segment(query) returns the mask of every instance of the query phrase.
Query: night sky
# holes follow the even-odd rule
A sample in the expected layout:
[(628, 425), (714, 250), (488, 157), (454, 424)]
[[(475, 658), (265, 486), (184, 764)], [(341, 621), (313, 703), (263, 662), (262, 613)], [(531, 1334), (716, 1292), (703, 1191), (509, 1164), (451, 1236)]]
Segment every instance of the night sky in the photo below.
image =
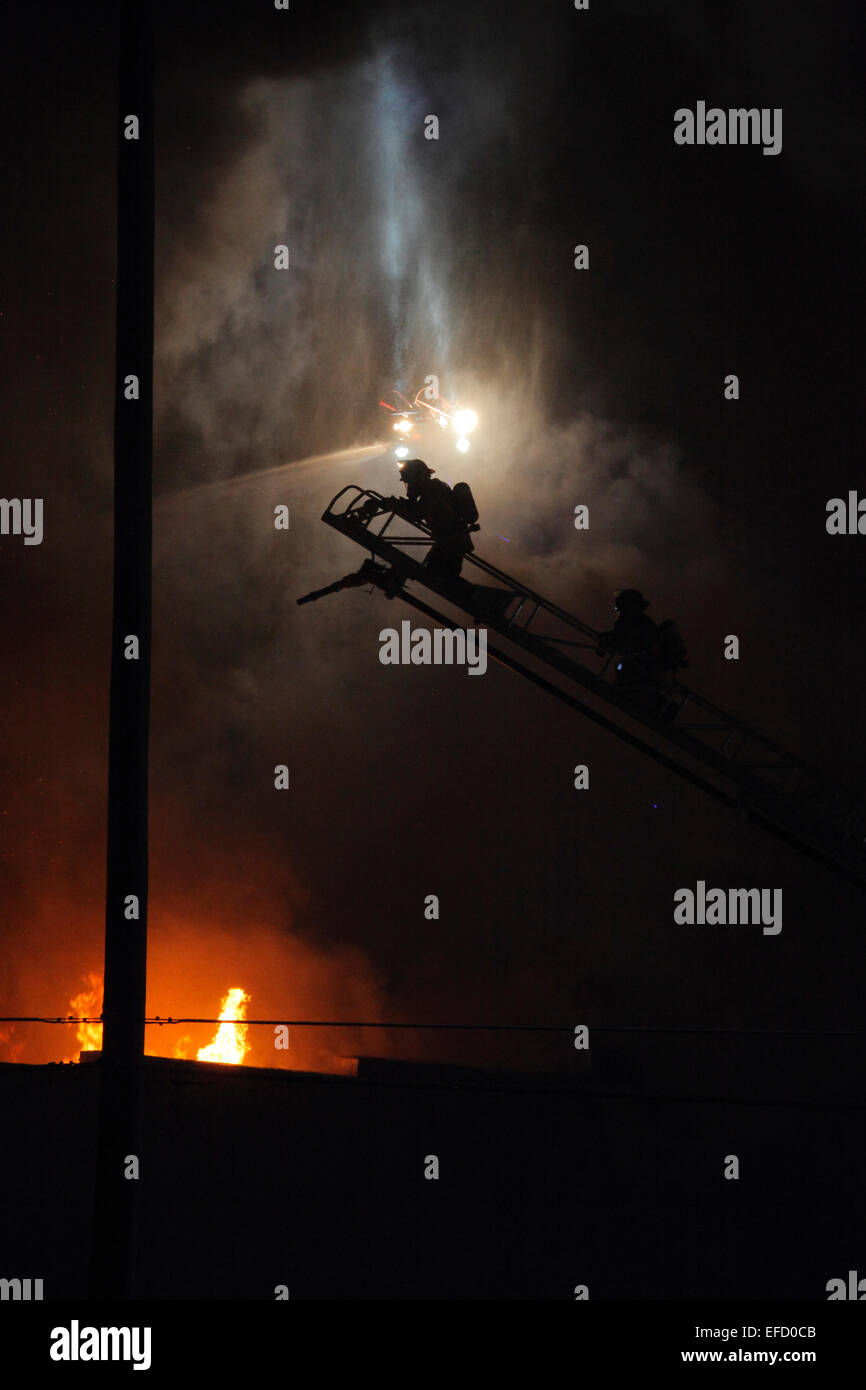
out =
[[(482, 513), (477, 552), (599, 629), (612, 626), (615, 591), (641, 587), (656, 619), (675, 617), (690, 649), (689, 685), (856, 790), (864, 784), (864, 537), (826, 535), (826, 501), (865, 486), (862, 465), (862, 112), (854, 6), (595, 0), (585, 14), (566, 1), (490, 3), (228, 5), (156, 4), (157, 126), (154, 592), (149, 1010), (212, 1015), (230, 984), (246, 988), (253, 1017), (844, 1030), (859, 1027), (865, 957), (863, 895), (495, 664), (478, 680), (458, 668), (381, 666), (378, 633), (411, 611), (359, 589), (298, 609), (295, 598), (357, 567), (363, 555), (317, 517), (346, 482), (399, 491), (378, 397), (399, 379), (417, 389), (428, 371), (480, 416), (468, 456), (426, 456), (446, 481), (469, 480)], [(3, 607), (0, 897), (6, 950), (0, 1013), (64, 1013), (85, 972), (102, 968), (110, 617), (114, 314), (115, 42), (110, 6), (30, 4), (9, 11), (3, 79), (2, 495), (45, 498), (43, 545), (0, 536)], [(556, 1069), (561, 1045), (467, 1034), (370, 1032), (299, 1040), (289, 1065), (329, 1066), (334, 1051)], [(673, 111), (697, 103), (783, 108), (783, 151), (676, 146)], [(783, 889), (784, 930), (675, 926), (672, 893), (701, 879), (709, 885)], [(69, 1056), (71, 1039), (36, 1026), (7, 1033), (1, 1056), (37, 1062)], [(590, 765), (590, 791), (572, 789), (574, 764)], [(274, 531), (273, 507), (291, 506), (291, 530)], [(275, 244), (290, 246), (291, 270), (273, 270)], [(740, 636), (740, 662), (722, 659), (727, 633)], [(273, 790), (275, 764), (290, 766), (290, 791)], [(575, 244), (589, 245), (590, 269), (573, 269)], [(722, 397), (729, 372), (740, 376), (740, 401)], [(424, 920), (424, 897), (440, 896), (440, 920)], [(572, 526), (577, 503), (590, 507), (589, 531)], [(423, 139), (427, 114), (439, 116), (439, 141)], [(255, 1037), (252, 1061), (275, 1063)]]

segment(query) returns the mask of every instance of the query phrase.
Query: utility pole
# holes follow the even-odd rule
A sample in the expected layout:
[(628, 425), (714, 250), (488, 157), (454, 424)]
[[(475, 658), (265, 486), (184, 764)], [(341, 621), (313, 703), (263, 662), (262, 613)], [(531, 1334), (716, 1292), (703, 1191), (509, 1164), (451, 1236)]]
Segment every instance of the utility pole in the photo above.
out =
[(119, 27), (115, 413), (114, 430), (114, 554), (112, 648), (111, 652), (105, 956), (103, 1021), (90, 1298), (134, 1298), (136, 1214), (139, 1182), (147, 1178), (147, 1159), (142, 1150), (141, 1098), (144, 1045), (148, 871), (148, 775), (151, 609), (154, 214), (153, 76), (150, 7), (144, 0), (119, 0), (116, 13)]

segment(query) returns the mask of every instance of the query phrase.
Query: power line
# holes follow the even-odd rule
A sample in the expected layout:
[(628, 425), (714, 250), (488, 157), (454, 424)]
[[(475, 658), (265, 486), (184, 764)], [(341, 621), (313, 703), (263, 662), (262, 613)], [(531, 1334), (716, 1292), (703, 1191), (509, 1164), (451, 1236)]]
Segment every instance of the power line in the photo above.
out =
[[(184, 1024), (251, 1026), (281, 1026), (319, 1028), (358, 1028), (406, 1030), (561, 1033), (572, 1034), (576, 1025), (572, 1023), (555, 1025), (450, 1023), (409, 1021), (395, 1022), (344, 1020), (249, 1019), (154, 1016), (144, 1018), (145, 1026), (176, 1026)], [(732, 1037), (829, 1038), (866, 1039), (866, 1031), (759, 1029), (744, 1029), (674, 1026), (604, 1026), (585, 1024), (591, 1033), (606, 1035), (675, 1035)], [(0, 1016), (0, 1023), (39, 1023), (71, 1026), (79, 1023), (98, 1025), (103, 1022), (102, 1016)]]

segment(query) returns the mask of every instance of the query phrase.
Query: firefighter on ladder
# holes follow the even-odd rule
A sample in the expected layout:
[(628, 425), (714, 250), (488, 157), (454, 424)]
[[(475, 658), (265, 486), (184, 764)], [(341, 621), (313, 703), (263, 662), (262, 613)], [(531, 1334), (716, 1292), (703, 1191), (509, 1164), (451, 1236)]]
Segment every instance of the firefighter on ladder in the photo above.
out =
[[(425, 525), (430, 532), (433, 542), (423, 562), (424, 568), (444, 596), (469, 608), (478, 622), (492, 623), (505, 622), (508, 607), (519, 595), (519, 590), (474, 583), (459, 577), (464, 557), (475, 550), (469, 534), (479, 530), (477, 507), (468, 484), (460, 481), (452, 487), (432, 477), (433, 471), (419, 458), (401, 464), (400, 469), (407, 495), (405, 499), (393, 497), (370, 497), (349, 515), (365, 522), (383, 512), (393, 512), (413, 524)], [(372, 583), (391, 599), (401, 592), (408, 572), (398, 559), (389, 558), (388, 564), (378, 564), (370, 558), (360, 569), (330, 585), (298, 598), (297, 604), (305, 604), (340, 590)]]
[(614, 604), (618, 617), (612, 630), (600, 634), (596, 653), (600, 656), (614, 654), (619, 656), (615, 679), (616, 685), (625, 692), (646, 694), (648, 703), (655, 706), (661, 693), (665, 704), (677, 670), (688, 665), (684, 643), (673, 621), (669, 619), (658, 625), (645, 613), (650, 604), (638, 589), (626, 589), (617, 594)]
[(410, 459), (400, 464), (400, 473), (407, 494), (405, 499), (391, 497), (382, 499), (382, 507), (392, 509), (410, 523), (420, 521), (429, 528), (434, 542), (423, 563), (431, 575), (441, 579), (450, 580), (459, 578), (464, 556), (475, 550), (469, 533), (478, 530), (477, 512), (468, 484), (458, 483), (453, 489), (433, 476), (433, 471), (422, 459)]

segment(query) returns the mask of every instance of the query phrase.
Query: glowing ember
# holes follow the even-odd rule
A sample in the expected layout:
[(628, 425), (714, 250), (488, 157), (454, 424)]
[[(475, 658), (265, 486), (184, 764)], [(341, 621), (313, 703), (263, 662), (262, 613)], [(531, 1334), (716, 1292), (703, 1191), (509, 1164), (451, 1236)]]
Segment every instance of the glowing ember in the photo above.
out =
[[(100, 1014), (102, 1006), (103, 980), (99, 974), (90, 972), (83, 977), (87, 987), (70, 1000), (69, 1012), (82, 1018), (92, 1018)], [(76, 1029), (76, 1036), (80, 1051), (77, 1057), (69, 1060), (80, 1060), (81, 1051), (100, 1051), (102, 1044), (102, 1024), (98, 1022), (78, 1022)]]
[(251, 997), (239, 988), (231, 988), (225, 997), (219, 1017), (220, 1025), (212, 1043), (198, 1050), (197, 1060), (238, 1065), (242, 1064), (251, 1047), (246, 1041), (247, 1027), (242, 1021), (246, 1014), (246, 1006)]

